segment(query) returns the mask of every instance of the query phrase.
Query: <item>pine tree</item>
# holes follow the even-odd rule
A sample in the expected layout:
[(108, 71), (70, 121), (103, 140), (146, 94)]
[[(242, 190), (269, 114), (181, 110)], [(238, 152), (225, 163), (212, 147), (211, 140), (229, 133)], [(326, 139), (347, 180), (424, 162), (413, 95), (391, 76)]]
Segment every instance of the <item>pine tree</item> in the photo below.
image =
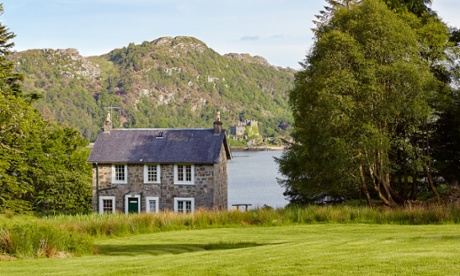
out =
[[(86, 212), (90, 211), (91, 187), (91, 168), (86, 162), (89, 152), (85, 147), (88, 143), (77, 131), (45, 121), (37, 110), (31, 106), (31, 102), (37, 97), (33, 94), (23, 95), (22, 90), (22, 76), (14, 71), (14, 67), (7, 57), (11, 54), (11, 48), (14, 44), (10, 40), (15, 36), (0, 22), (0, 212), (7, 210), (18, 212), (31, 211), (44, 212), (48, 211), (73, 213), (78, 212)], [(0, 4), (0, 14), (4, 9)]]

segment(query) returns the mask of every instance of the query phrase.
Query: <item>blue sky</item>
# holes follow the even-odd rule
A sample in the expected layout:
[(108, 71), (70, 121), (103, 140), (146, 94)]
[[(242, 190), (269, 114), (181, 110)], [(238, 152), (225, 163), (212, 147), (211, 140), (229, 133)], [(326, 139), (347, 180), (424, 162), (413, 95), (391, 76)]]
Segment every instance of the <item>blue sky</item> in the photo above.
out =
[[(264, 57), (273, 65), (300, 69), (298, 62), (302, 61), (313, 43), (311, 29), (314, 16), (326, 3), (320, 0), (194, 0), (14, 0), (3, 0), (4, 12), (0, 19), (15, 35), (15, 50), (51, 48), (55, 49), (76, 48), (83, 56), (100, 55), (125, 46), (132, 42), (138, 44), (165, 36), (191, 36), (196, 37), (221, 54), (230, 53), (247, 53)], [(460, 0), (433, 0), (433, 8), (449, 25), (460, 27)]]

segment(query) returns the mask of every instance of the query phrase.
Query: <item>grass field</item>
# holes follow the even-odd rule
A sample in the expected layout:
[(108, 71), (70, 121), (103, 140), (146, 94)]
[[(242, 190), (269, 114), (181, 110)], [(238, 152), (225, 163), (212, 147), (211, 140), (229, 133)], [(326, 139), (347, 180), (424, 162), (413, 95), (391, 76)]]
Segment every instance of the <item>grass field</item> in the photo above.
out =
[(0, 275), (460, 275), (460, 226), (455, 224), (433, 225), (388, 225), (366, 224), (343, 224), (328, 223), (322, 224), (258, 227), (221, 228), (213, 229), (172, 231), (130, 236), (121, 238), (96, 238), (96, 245), (99, 251), (97, 255), (80, 257), (62, 258), (21, 259), (14, 261), (0, 261)]

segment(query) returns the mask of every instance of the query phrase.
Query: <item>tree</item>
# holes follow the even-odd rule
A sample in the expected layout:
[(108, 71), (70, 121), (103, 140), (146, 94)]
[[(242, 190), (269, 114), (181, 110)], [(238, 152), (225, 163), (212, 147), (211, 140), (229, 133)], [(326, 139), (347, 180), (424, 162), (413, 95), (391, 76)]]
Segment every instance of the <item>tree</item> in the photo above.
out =
[[(22, 76), (14, 71), (14, 67), (8, 58), (13, 43), (9, 42), (15, 35), (0, 23), (0, 212), (6, 210), (17, 212), (50, 210), (56, 212), (86, 212), (90, 209), (91, 189), (91, 168), (86, 162), (89, 153), (84, 147), (89, 143), (82, 138), (80, 134), (74, 130), (45, 121), (37, 110), (31, 106), (31, 102), (37, 97), (32, 93), (26, 95), (22, 91)], [(3, 10), (2, 4), (0, 5), (0, 14)]]
[(29, 163), (35, 164), (32, 172), (34, 189), (30, 199), (33, 206), (34, 210), (43, 213), (57, 213), (61, 212), (68, 213), (81, 213), (88, 212), (91, 208), (91, 167), (86, 161), (89, 154), (89, 150), (85, 148), (88, 143), (76, 130), (66, 127), (62, 127), (54, 123), (48, 123), (46, 127), (41, 133), (42, 143), (36, 148), (34, 153), (29, 153)]
[(26, 198), (28, 193), (32, 191), (33, 187), (28, 174), (27, 153), (27, 148), (35, 146), (37, 141), (32, 133), (37, 130), (30, 119), (39, 114), (20, 98), (10, 95), (5, 95), (1, 92), (0, 97), (0, 211), (6, 209), (14, 211), (22, 211), (30, 209), (30, 205)]
[(322, 27), (328, 25), (329, 21), (333, 16), (335, 11), (340, 8), (343, 7), (349, 7), (353, 4), (360, 2), (360, 0), (325, 0), (325, 1), (328, 5), (329, 6), (324, 6), (324, 10), (321, 10), (319, 15), (315, 15), (315, 16), (317, 20), (313, 20), (313, 22), (316, 26), (317, 27), (312, 29), (312, 30), (317, 36), (321, 31)]
[(426, 13), (432, 13), (432, 10), (428, 7), (432, 4), (432, 0), (386, 0), (384, 1), (388, 6), (389, 8), (398, 12), (403, 12), (408, 11), (418, 16), (421, 16)]
[[(0, 79), (0, 89), (3, 95), (22, 95), (22, 88), (19, 82), (23, 80), (23, 75), (14, 72), (14, 64), (6, 58), (11, 54), (11, 49), (15, 44), (9, 41), (14, 38), (15, 34), (11, 32), (0, 21), (0, 72), (2, 73)], [(3, 14), (3, 6), (4, 5), (0, 4), (0, 15)]]
[(427, 63), (420, 58), (417, 35), (406, 23), (379, 1), (373, 0), (364, 1), (336, 9), (332, 18), (317, 32), (317, 40), (311, 52), (303, 65), (303, 70), (297, 73), (294, 88), (290, 93), (290, 103), (295, 121), (292, 134), (294, 142), (278, 161), (281, 173), (288, 177), (280, 182), (286, 189), (286, 194), (293, 199), (306, 198), (320, 191), (340, 193), (344, 191), (364, 193), (371, 205), (371, 193), (375, 193), (386, 205), (395, 206), (404, 202), (407, 197), (392, 180), (395, 169), (392, 155), (396, 148), (406, 156), (406, 160), (412, 160), (407, 165), (415, 169), (422, 162), (419, 150), (410, 139), (421, 127), (431, 113), (428, 101), (436, 88), (436, 81)]

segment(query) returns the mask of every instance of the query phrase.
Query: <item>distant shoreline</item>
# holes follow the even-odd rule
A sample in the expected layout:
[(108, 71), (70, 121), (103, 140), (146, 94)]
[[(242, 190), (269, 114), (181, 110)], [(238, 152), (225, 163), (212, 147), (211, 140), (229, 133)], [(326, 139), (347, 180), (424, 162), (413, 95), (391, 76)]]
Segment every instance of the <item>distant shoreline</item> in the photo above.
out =
[(284, 147), (231, 147), (231, 150), (235, 152), (252, 151), (283, 151), (284, 149)]

